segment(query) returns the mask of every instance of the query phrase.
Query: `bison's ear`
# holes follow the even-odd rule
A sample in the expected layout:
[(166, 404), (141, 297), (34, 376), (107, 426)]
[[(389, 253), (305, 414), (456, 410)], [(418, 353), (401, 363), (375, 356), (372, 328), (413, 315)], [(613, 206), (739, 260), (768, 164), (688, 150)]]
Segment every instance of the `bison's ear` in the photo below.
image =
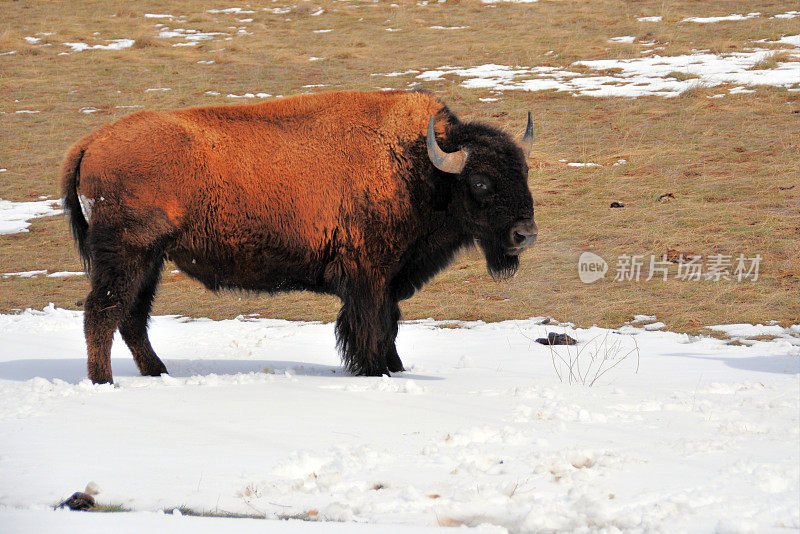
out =
[(426, 181), (430, 184), (432, 189), (430, 199), (432, 209), (436, 211), (445, 211), (448, 207), (452, 199), (453, 193), (454, 180), (453, 180), (441, 175), (433, 176)]

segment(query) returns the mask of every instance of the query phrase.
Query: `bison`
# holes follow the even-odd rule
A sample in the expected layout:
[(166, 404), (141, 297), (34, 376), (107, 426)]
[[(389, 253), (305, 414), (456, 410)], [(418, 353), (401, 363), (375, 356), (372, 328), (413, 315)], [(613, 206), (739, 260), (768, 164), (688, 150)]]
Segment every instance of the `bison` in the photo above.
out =
[(138, 112), (88, 134), (69, 149), (62, 168), (63, 201), (78, 248), (90, 277), (91, 290), (85, 301), (84, 327), (88, 353), (88, 375), (94, 383), (112, 382), (110, 351), (114, 332), (118, 328), (142, 375), (157, 376), (168, 371), (150, 344), (147, 332), (150, 310), (165, 258), (213, 291), (231, 288), (270, 293), (301, 289), (338, 296), (343, 303), (335, 327), (338, 347), (347, 370), (356, 375), (381, 375), (404, 370), (395, 346), (400, 311), (398, 302), (409, 297), (449, 263), (459, 249), (477, 242), (494, 277), (505, 278), (517, 271), (520, 253), (534, 243), (537, 234), (526, 160), (533, 139), (531, 117), (520, 147), (505, 132), (479, 122), (461, 122), (442, 101), (425, 92), (390, 91), (382, 92), (336, 92), (291, 97), (256, 104)]

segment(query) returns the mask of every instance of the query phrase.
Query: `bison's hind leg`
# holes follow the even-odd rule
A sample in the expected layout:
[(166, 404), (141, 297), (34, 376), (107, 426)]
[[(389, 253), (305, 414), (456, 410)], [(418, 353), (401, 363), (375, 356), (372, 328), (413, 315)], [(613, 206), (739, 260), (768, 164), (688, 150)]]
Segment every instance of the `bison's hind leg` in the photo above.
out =
[(163, 255), (150, 261), (150, 265), (142, 280), (136, 297), (126, 317), (122, 319), (119, 325), (120, 333), (131, 352), (134, 360), (142, 376), (159, 376), (167, 372), (166, 367), (153, 350), (148, 337), (147, 330), (152, 303), (159, 282), (164, 259)]
[(118, 328), (132, 351), (136, 362), (143, 374), (159, 374), (165, 371), (163, 364), (153, 352), (146, 335), (147, 320), (152, 300), (159, 277), (164, 255), (163, 239), (151, 239), (147, 245), (125, 242), (122, 225), (96, 224), (89, 225), (88, 241), (91, 264), (90, 278), (91, 290), (85, 302), (84, 328), (87, 346), (89, 378), (95, 383), (112, 383), (110, 355), (114, 332)]

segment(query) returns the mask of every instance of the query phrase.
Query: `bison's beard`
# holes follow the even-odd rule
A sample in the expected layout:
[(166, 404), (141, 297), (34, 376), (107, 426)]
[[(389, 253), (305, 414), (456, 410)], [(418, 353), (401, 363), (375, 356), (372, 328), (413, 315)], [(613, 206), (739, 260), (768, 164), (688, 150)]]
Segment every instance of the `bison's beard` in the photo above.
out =
[(481, 241), (480, 246), (483, 250), (486, 259), (488, 271), (493, 278), (499, 280), (507, 280), (515, 275), (519, 266), (519, 257), (515, 254), (507, 254), (505, 247), (498, 244)]

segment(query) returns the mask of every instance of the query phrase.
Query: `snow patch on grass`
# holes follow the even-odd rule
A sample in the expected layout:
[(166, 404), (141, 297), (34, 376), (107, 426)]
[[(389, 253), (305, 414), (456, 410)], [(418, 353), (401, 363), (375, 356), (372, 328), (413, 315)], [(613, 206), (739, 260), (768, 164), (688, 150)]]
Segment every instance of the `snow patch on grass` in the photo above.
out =
[(47, 270), (32, 270), (28, 271), (14, 272), (7, 273), (3, 273), (2, 276), (4, 278), (12, 277), (29, 278), (37, 277), (39, 275), (47, 273)]
[(233, 8), (215, 9), (211, 9), (207, 10), (208, 13), (217, 14), (253, 14), (257, 11), (250, 10), (246, 10), (242, 8), (238, 7), (231, 7)]
[(602, 165), (596, 163), (590, 162), (566, 162), (567, 166), (572, 167), (601, 167)]
[(681, 22), (692, 22), (705, 24), (726, 21), (738, 21), (761, 17), (761, 12), (753, 12), (746, 15), (736, 14), (726, 16), (708, 17), (691, 17), (683, 19)]
[(200, 32), (199, 30), (179, 28), (160, 27), (157, 37), (167, 39), (174, 38), (182, 38), (187, 42), (174, 44), (172, 46), (180, 46), (195, 45), (199, 41), (211, 40), (215, 37), (220, 36), (230, 37), (231, 34), (222, 32)]
[(82, 42), (74, 42), (62, 43), (63, 45), (71, 48), (73, 52), (80, 52), (88, 50), (120, 50), (131, 47), (134, 43), (134, 39), (113, 39), (108, 41), (108, 44), (103, 45), (103, 44), (92, 45)]
[(86, 274), (80, 270), (80, 272), (68, 271), (58, 271), (46, 275), (47, 277), (54, 278), (61, 278), (79, 276), (83, 276)]
[(0, 199), (0, 235), (4, 235), (27, 232), (30, 225), (30, 220), (36, 218), (62, 214), (61, 204), (61, 200), (43, 200), (31, 202), (14, 202)]
[(620, 36), (618, 37), (613, 37), (608, 39), (609, 42), (614, 43), (633, 43), (636, 39), (636, 37), (632, 36)]
[(725, 325), (712, 325), (707, 328), (716, 331), (723, 332), (729, 336), (744, 337), (771, 336), (778, 336), (785, 333), (786, 329), (778, 325), (767, 325), (759, 324), (755, 325), (749, 324), (729, 324)]
[(227, 94), (226, 97), (229, 98), (239, 99), (242, 98), (267, 98), (273, 96), (268, 93), (259, 92), (257, 93), (245, 93), (240, 95), (236, 94)]
[[(791, 87), (798, 83), (797, 72), (800, 67), (799, 61), (778, 62), (775, 68), (756, 70), (751, 69), (766, 57), (774, 55), (776, 51), (759, 50), (755, 51), (725, 54), (696, 53), (669, 57), (657, 56), (628, 59), (579, 61), (574, 64), (611, 74), (594, 74), (547, 66), (525, 67), (489, 64), (472, 67), (444, 66), (418, 74), (416, 78), (426, 81), (442, 80), (444, 76), (455, 76), (463, 79), (460, 84), (464, 87), (503, 91), (510, 90), (533, 91), (550, 90), (567, 91), (577, 95), (604, 97), (627, 97), (650, 96), (674, 97), (687, 90), (699, 86), (710, 87), (726, 84), (765, 85)], [(777, 42), (800, 46), (800, 36), (786, 36)], [(676, 79), (675, 72), (686, 75), (686, 79)]]

